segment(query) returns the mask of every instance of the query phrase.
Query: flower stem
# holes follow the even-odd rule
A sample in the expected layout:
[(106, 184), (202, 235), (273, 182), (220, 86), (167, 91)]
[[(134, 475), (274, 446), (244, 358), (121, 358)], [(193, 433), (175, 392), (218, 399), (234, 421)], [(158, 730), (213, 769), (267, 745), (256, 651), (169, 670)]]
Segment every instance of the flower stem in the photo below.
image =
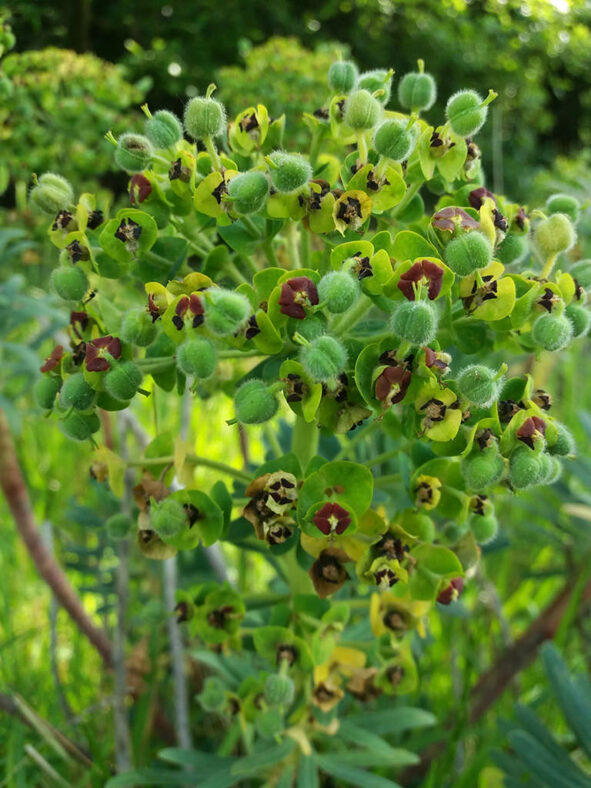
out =
[(293, 428), (292, 439), (292, 452), (296, 454), (300, 463), (303, 473), (309, 462), (315, 455), (317, 451), (319, 435), (318, 428), (315, 422), (306, 422), (303, 417), (297, 417)]
[[(213, 469), (247, 483), (251, 482), (251, 477), (248, 473), (232, 467), (224, 463), (198, 456), (193, 454), (190, 454), (185, 457), (187, 463), (193, 465), (207, 467)], [(127, 465), (131, 467), (138, 467), (164, 465), (174, 462), (174, 455), (169, 456), (144, 458), (136, 460), (127, 461)]]
[(367, 295), (362, 294), (354, 305), (342, 315), (339, 319), (335, 320), (330, 329), (330, 332), (333, 336), (338, 337), (351, 330), (354, 326), (365, 314), (369, 310), (373, 304), (372, 300)]

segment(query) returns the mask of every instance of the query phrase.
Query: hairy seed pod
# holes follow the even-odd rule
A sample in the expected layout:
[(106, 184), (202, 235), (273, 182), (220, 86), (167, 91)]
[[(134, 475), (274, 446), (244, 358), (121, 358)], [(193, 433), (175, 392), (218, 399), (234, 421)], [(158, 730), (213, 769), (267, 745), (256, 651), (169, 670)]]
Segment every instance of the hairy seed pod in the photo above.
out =
[(39, 177), (37, 184), (30, 190), (30, 200), (34, 205), (45, 213), (54, 215), (67, 208), (73, 203), (74, 199), (73, 189), (68, 181), (60, 175), (53, 173), (45, 173)]
[(195, 140), (201, 140), (222, 135), (226, 128), (226, 112), (224, 106), (218, 101), (210, 97), (194, 97), (186, 103), (184, 115), (184, 127), (189, 136)]
[(573, 225), (569, 217), (563, 213), (556, 213), (541, 221), (535, 227), (533, 236), (535, 243), (545, 257), (569, 250), (574, 244), (576, 240), (576, 233)]
[(429, 73), (409, 72), (403, 76), (398, 88), (398, 96), (400, 104), (406, 109), (417, 112), (429, 110), (435, 102), (437, 94), (436, 84), (434, 79)]
[(226, 704), (226, 692), (224, 684), (215, 676), (210, 676), (205, 679), (202, 690), (198, 697), (201, 705), (204, 710), (211, 713), (216, 712), (220, 712)]
[(454, 133), (462, 137), (470, 137), (476, 134), (484, 124), (486, 120), (488, 110), (488, 106), (482, 106), (483, 101), (479, 94), (471, 90), (462, 90), (451, 96), (447, 103), (446, 110), (446, 116)]
[(117, 166), (126, 171), (132, 173), (137, 173), (141, 172), (147, 168), (151, 162), (153, 157), (153, 150), (149, 139), (142, 135), (131, 133), (127, 133), (120, 136), (117, 142), (117, 147), (114, 155)]
[(550, 446), (548, 446), (548, 450), (552, 455), (563, 456), (571, 456), (576, 454), (576, 442), (570, 430), (563, 424), (559, 422), (554, 422), (558, 432), (556, 441)]
[(139, 308), (131, 310), (124, 315), (121, 326), (120, 336), (124, 341), (139, 347), (146, 347), (152, 343), (156, 337), (158, 328), (154, 323), (150, 314), (144, 309)]
[(461, 467), (461, 471), (467, 486), (470, 490), (476, 493), (482, 492), (498, 482), (502, 477), (505, 469), (503, 458), (498, 452), (496, 446), (480, 451), (474, 452), (462, 460)]
[(174, 146), (182, 139), (183, 133), (182, 125), (178, 117), (173, 113), (167, 110), (158, 110), (152, 117), (147, 119), (144, 127), (145, 135), (156, 149), (163, 149)]
[(529, 250), (529, 245), (526, 236), (513, 233), (508, 233), (496, 249), (496, 258), (505, 265), (509, 265), (513, 263), (521, 262), (526, 256)]
[(91, 435), (99, 430), (100, 426), (100, 421), (96, 413), (84, 414), (74, 410), (69, 413), (64, 419), (59, 422), (59, 427), (63, 434), (72, 439), (80, 441), (87, 440)]
[(118, 540), (124, 539), (126, 537), (131, 533), (132, 527), (131, 517), (123, 513), (116, 513), (108, 518), (105, 525), (108, 535), (111, 539)]
[(546, 204), (546, 209), (551, 214), (555, 214), (559, 213), (567, 215), (572, 223), (576, 224), (580, 217), (580, 203), (575, 197), (565, 194), (554, 194), (547, 199)]
[(486, 544), (492, 541), (495, 537), (498, 531), (498, 522), (494, 513), (487, 516), (473, 515), (470, 519), (470, 527), (474, 536), (474, 537), (479, 544)]
[(470, 365), (460, 372), (457, 379), (458, 388), (461, 395), (471, 403), (480, 407), (488, 407), (498, 398), (500, 387), (500, 380), (495, 380), (496, 373), (488, 367), (481, 365)]
[(202, 337), (199, 337), (188, 340), (180, 345), (177, 351), (176, 358), (178, 368), (185, 374), (200, 379), (207, 379), (213, 374), (216, 364), (216, 352), (214, 347), (208, 339)]
[(258, 713), (255, 720), (255, 724), (256, 730), (260, 737), (267, 740), (275, 740), (279, 735), (285, 726), (282, 714), (278, 709), (273, 708), (263, 710)]
[(229, 196), (234, 200), (233, 205), (236, 211), (240, 214), (250, 214), (259, 211), (263, 206), (267, 198), (269, 188), (269, 184), (266, 175), (259, 171), (253, 171), (240, 174), (230, 181), (228, 189)]
[(130, 361), (125, 361), (112, 368), (106, 375), (104, 379), (105, 390), (114, 398), (121, 401), (128, 401), (135, 395), (142, 381), (142, 373), (139, 367)]
[(586, 289), (591, 288), (591, 259), (585, 259), (576, 262), (570, 270), (571, 275), (576, 279), (580, 286)]
[(591, 323), (591, 313), (582, 306), (575, 304), (569, 304), (565, 311), (565, 315), (572, 324), (573, 328), (573, 337), (577, 338), (585, 335), (588, 333)]
[(165, 498), (165, 499), (151, 506), (150, 514), (151, 526), (160, 538), (165, 542), (179, 535), (188, 525), (187, 511), (183, 507), (181, 502), (171, 498)]
[(358, 296), (359, 292), (359, 281), (346, 271), (332, 271), (323, 276), (317, 286), (319, 298), (321, 302), (326, 302), (327, 309), (334, 314), (339, 314), (345, 312), (354, 303)]
[(81, 372), (68, 376), (64, 382), (60, 393), (59, 402), (60, 406), (64, 409), (74, 408), (81, 411), (88, 410), (94, 403), (96, 396), (95, 390), (90, 387)]
[(329, 66), (328, 75), (328, 84), (332, 92), (336, 94), (347, 94), (352, 90), (356, 83), (358, 78), (358, 70), (356, 64), (350, 61), (336, 61)]
[(539, 457), (540, 453), (536, 453), (526, 446), (522, 446), (517, 448), (511, 455), (509, 469), (509, 478), (513, 487), (517, 489), (524, 489), (536, 485), (539, 481), (542, 469)]
[(564, 315), (560, 315), (552, 313), (544, 313), (537, 318), (532, 328), (532, 338), (536, 344), (549, 351), (557, 351), (567, 346), (573, 338), (573, 323)]
[(403, 340), (407, 341), (414, 345), (427, 345), (434, 339), (437, 328), (437, 314), (432, 304), (424, 301), (405, 301), (397, 305), (392, 317), (391, 326), (394, 333)]
[(87, 291), (89, 286), (87, 277), (83, 270), (77, 267), (71, 266), (64, 266), (54, 270), (51, 275), (51, 283), (58, 294), (63, 299), (77, 301), (81, 300)]
[(381, 118), (382, 114), (382, 106), (378, 100), (373, 97), (369, 91), (361, 89), (350, 94), (345, 104), (344, 115), (344, 120), (345, 124), (355, 131), (361, 132), (373, 129), (377, 125)]
[(334, 337), (324, 335), (313, 340), (307, 345), (302, 347), (300, 351), (300, 360), (304, 368), (313, 379), (319, 382), (328, 382), (334, 380), (339, 374), (343, 372), (347, 361), (347, 353), (345, 347)]
[(445, 256), (447, 264), (458, 276), (463, 277), (472, 274), (475, 270), (487, 267), (492, 259), (492, 247), (484, 235), (476, 231), (472, 231), (463, 234), (449, 242), (445, 251)]
[(205, 325), (210, 332), (218, 336), (232, 336), (242, 329), (248, 320), (251, 313), (251, 305), (246, 296), (237, 292), (222, 288), (212, 288), (207, 291), (207, 296), (205, 300)]
[(40, 408), (47, 410), (53, 408), (56, 396), (60, 389), (62, 382), (60, 378), (48, 376), (46, 375), (37, 380), (33, 388), (33, 394), (35, 401)]
[(251, 379), (242, 384), (237, 390), (234, 397), (234, 404), (237, 420), (243, 424), (258, 424), (266, 422), (274, 416), (278, 408), (278, 402), (275, 396), (264, 382), (258, 379)]
[(384, 106), (388, 104), (390, 99), (393, 74), (383, 69), (376, 69), (362, 73), (359, 77), (356, 88), (366, 90), (373, 94), (375, 92), (380, 90), (385, 91), (378, 97), (378, 101)]
[(267, 678), (265, 682), (264, 694), (266, 702), (271, 706), (288, 706), (292, 703), (294, 695), (294, 684), (292, 680), (289, 676), (283, 676), (279, 674), (270, 674)]
[(326, 319), (321, 314), (308, 314), (305, 319), (301, 321), (297, 320), (297, 332), (306, 339), (310, 341), (325, 334), (327, 326)]
[(269, 157), (271, 162), (270, 173), (273, 186), (278, 192), (286, 194), (296, 193), (303, 188), (312, 177), (312, 168), (308, 160), (298, 154), (292, 154), (281, 151), (275, 151)]
[(389, 119), (382, 122), (375, 131), (373, 142), (374, 148), (378, 154), (394, 161), (400, 162), (408, 158), (414, 147), (416, 139), (412, 131), (407, 128), (407, 124), (404, 120), (394, 119)]

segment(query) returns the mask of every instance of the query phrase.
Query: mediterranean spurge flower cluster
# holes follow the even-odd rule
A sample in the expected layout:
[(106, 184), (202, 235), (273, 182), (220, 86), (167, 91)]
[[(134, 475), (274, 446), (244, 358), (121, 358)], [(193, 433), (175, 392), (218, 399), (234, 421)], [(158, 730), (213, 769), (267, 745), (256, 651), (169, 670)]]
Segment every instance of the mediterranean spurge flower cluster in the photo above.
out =
[[(257, 652), (252, 675), (233, 688), (212, 679), (202, 694), (203, 709), (241, 718), (261, 738), (275, 738), (296, 727), (306, 741), (336, 730), (339, 703), (346, 693), (361, 703), (415, 689), (417, 677), (410, 646), (414, 631), (423, 637), (434, 605), (453, 603), (476, 570), (482, 545), (497, 535), (494, 496), (554, 482), (575, 448), (571, 434), (551, 416), (551, 399), (521, 367), (525, 354), (558, 351), (588, 332), (587, 290), (591, 287), (591, 260), (576, 260), (576, 227), (581, 207), (568, 195), (553, 195), (543, 207), (517, 204), (487, 188), (475, 136), (485, 122), (494, 91), (484, 99), (470, 89), (450, 96), (440, 125), (421, 117), (434, 104), (437, 86), (422, 64), (398, 81), (398, 108), (392, 106), (393, 71), (359, 73), (354, 63), (339, 60), (329, 69), (327, 102), (302, 118), (311, 135), (307, 153), (282, 150), (285, 117), (271, 118), (263, 104), (247, 108), (230, 122), (212, 87), (186, 104), (183, 122), (166, 109), (152, 114), (146, 106), (145, 134), (109, 135), (117, 165), (130, 174), (129, 197), (116, 211), (86, 192), (76, 201), (72, 187), (57, 174), (42, 174), (31, 191), (31, 202), (53, 216), (49, 234), (61, 255), (51, 283), (71, 307), (70, 348), (53, 350), (34, 389), (41, 409), (53, 412), (66, 436), (91, 441), (99, 428), (98, 409), (121, 410), (157, 386), (174, 397), (189, 386), (197, 398), (222, 389), (233, 396), (236, 417), (219, 432), (267, 422), (279, 413), (294, 424), (292, 451), (244, 472), (225, 467), (237, 478), (231, 491), (219, 480), (208, 493), (200, 489), (169, 490), (169, 469), (146, 463), (136, 488), (138, 546), (151, 559), (222, 540), (261, 550), (284, 575), (275, 582), (279, 600), (252, 635), (240, 626), (248, 608), (233, 588), (207, 584), (180, 593), (179, 614), (193, 636), (221, 651)], [(318, 452), (318, 436), (337, 436), (324, 456)], [(117, 515), (109, 531), (120, 538), (129, 526)], [(402, 473), (373, 477), (369, 467), (389, 467)], [(232, 386), (228, 382), (228, 363), (220, 373), (220, 359), (233, 361)], [(249, 499), (241, 514), (234, 509), (232, 497)], [(114, 489), (117, 464), (111, 461), (107, 472)], [(353, 649), (338, 644), (350, 638), (362, 645)]]

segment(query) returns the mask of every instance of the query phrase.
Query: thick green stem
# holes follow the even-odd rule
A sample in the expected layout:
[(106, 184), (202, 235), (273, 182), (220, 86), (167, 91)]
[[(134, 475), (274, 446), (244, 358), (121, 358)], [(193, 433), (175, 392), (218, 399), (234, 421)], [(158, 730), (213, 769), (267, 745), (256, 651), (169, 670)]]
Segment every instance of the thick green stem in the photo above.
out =
[(416, 182), (409, 187), (406, 192), (404, 197), (400, 203), (396, 207), (393, 212), (393, 216), (396, 218), (407, 206), (423, 184), (423, 182)]
[(312, 458), (317, 452), (319, 436), (319, 432), (315, 422), (307, 422), (301, 417), (297, 417), (293, 428), (292, 439), (292, 451), (297, 456), (303, 471), (304, 471)]
[(363, 317), (373, 304), (372, 300), (367, 295), (362, 294), (354, 305), (342, 315), (339, 319), (335, 320), (330, 329), (330, 332), (333, 336), (338, 337), (352, 329), (357, 322)]
[(206, 150), (210, 157), (212, 164), (213, 169), (216, 171), (220, 171), (222, 165), (214, 142), (211, 137), (206, 137), (203, 141)]
[[(247, 483), (251, 482), (251, 477), (248, 473), (232, 467), (224, 463), (190, 454), (185, 457), (187, 463), (191, 465), (207, 467), (236, 478)], [(127, 465), (131, 467), (138, 467), (164, 465), (174, 463), (174, 455), (152, 458), (144, 458), (137, 460), (128, 461)]]

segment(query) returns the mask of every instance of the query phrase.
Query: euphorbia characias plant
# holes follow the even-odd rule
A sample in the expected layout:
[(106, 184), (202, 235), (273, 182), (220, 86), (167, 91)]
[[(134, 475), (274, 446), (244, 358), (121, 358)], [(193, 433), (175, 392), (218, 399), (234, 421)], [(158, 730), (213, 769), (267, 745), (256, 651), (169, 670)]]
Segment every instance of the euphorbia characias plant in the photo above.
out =
[[(212, 86), (186, 104), (183, 121), (169, 111), (146, 112), (145, 134), (109, 134), (116, 164), (129, 174), (129, 203), (113, 213), (87, 192), (79, 196), (59, 174), (42, 174), (31, 191), (31, 203), (53, 216), (49, 236), (60, 252), (51, 283), (71, 307), (70, 348), (55, 347), (34, 390), (40, 407), (52, 412), (66, 436), (98, 444), (99, 410), (118, 411), (159, 388), (173, 401), (189, 388), (195, 403), (216, 391), (233, 399), (234, 417), (218, 424), (225, 442), (238, 430), (265, 423), (272, 433), (281, 419), (293, 426), (289, 452), (273, 439), (264, 465), (237, 470), (213, 458), (198, 458), (157, 437), (137, 467), (135, 523), (117, 514), (108, 529), (118, 539), (131, 527), (146, 559), (160, 559), (221, 541), (262, 552), (277, 573), (270, 592), (244, 600), (231, 586), (209, 583), (179, 592), (179, 616), (190, 637), (223, 654), (239, 653), (252, 672), (240, 682), (212, 676), (200, 696), (203, 712), (220, 714), (237, 726), (245, 754), (277, 742), (276, 759), (261, 759), (260, 772), (278, 765), (342, 776), (343, 763), (329, 753), (347, 746), (336, 734), (343, 715), (415, 690), (420, 672), (413, 659), (412, 639), (424, 637), (438, 605), (451, 605), (470, 584), (484, 544), (496, 536), (495, 499), (557, 480), (563, 460), (576, 451), (571, 434), (551, 416), (551, 398), (520, 366), (526, 354), (558, 351), (589, 330), (586, 291), (591, 285), (591, 261), (574, 260), (579, 205), (567, 195), (554, 195), (545, 206), (520, 205), (487, 189), (475, 138), (496, 95), (463, 90), (450, 97), (441, 122), (423, 117), (436, 100), (436, 84), (422, 64), (398, 81), (396, 108), (393, 70), (360, 73), (354, 63), (338, 61), (329, 68), (326, 104), (303, 118), (311, 139), (308, 151), (283, 150), (284, 117), (271, 119), (263, 104), (246, 108), (230, 121)], [(171, 489), (173, 473), (202, 463), (220, 476), (210, 488)], [(119, 491), (124, 462), (98, 445), (112, 488)], [(260, 612), (256, 629), (242, 627), (250, 605)], [(348, 764), (371, 767), (363, 750), (355, 751)]]

